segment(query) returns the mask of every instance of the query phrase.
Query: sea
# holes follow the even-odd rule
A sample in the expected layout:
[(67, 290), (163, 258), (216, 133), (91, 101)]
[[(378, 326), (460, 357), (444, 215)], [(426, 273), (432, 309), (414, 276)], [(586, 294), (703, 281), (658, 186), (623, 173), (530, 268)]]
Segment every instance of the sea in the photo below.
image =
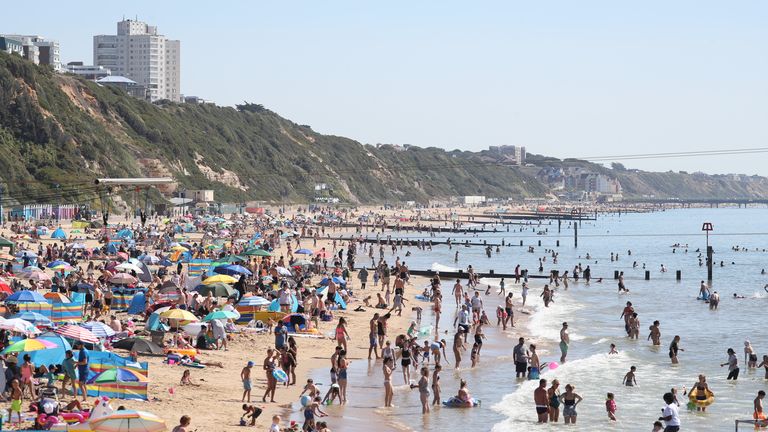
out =
[[(682, 430), (711, 431), (734, 430), (735, 420), (749, 420), (752, 415), (752, 402), (759, 390), (768, 388), (764, 370), (746, 368), (743, 347), (748, 339), (761, 360), (768, 351), (768, 334), (765, 330), (768, 276), (762, 272), (768, 265), (768, 208), (700, 208), (667, 210), (644, 213), (601, 214), (593, 221), (569, 222), (545, 221), (496, 226), (497, 232), (473, 234), (443, 233), (431, 238), (427, 233), (384, 232), (381, 237), (462, 241), (506, 243), (488, 257), (483, 246), (434, 246), (430, 252), (407, 246), (384, 255), (391, 265), (398, 256), (412, 269), (428, 269), (436, 265), (512, 274), (517, 263), (531, 274), (547, 274), (553, 269), (571, 274), (575, 265), (592, 268), (592, 282), (570, 282), (568, 289), (557, 288), (553, 303), (546, 309), (539, 295), (548, 279), (530, 279), (526, 306), (527, 324), (503, 331), (496, 325), (495, 308), (504, 303), (496, 288), (482, 298), (492, 325), (485, 328), (486, 338), (479, 366), (470, 369), (467, 354), (460, 371), (444, 365), (441, 381), (444, 400), (457, 392), (459, 379), (467, 380), (472, 396), (482, 401), (479, 407), (468, 409), (435, 408), (429, 415), (421, 415), (418, 391), (409, 389), (398, 369), (394, 374), (396, 408), (384, 410), (381, 363), (364, 359), (353, 360), (349, 374), (349, 402), (345, 407), (329, 406), (329, 425), (336, 431), (383, 430), (437, 431), (466, 429), (476, 431), (557, 430), (564, 427), (563, 423), (537, 426), (533, 398), (536, 381), (516, 380), (511, 350), (521, 336), (538, 345), (542, 361), (559, 361), (559, 332), (562, 322), (568, 321), (571, 343), (567, 362), (556, 369), (544, 372), (541, 377), (573, 385), (584, 401), (578, 405), (577, 423), (569, 431), (649, 431), (662, 412), (662, 395), (675, 387), (680, 394)], [(701, 226), (706, 222), (713, 224), (708, 241), (715, 251), (712, 288), (721, 295), (720, 310), (710, 311), (706, 303), (697, 299), (700, 282), (708, 278), (704, 261), (707, 237)], [(692, 386), (700, 373), (704, 374), (717, 400), (704, 412), (688, 411), (683, 390)], [(450, 348), (455, 310), (450, 281), (443, 281), (444, 309), (438, 337), (448, 340), (448, 359), (454, 361)], [(620, 314), (627, 300), (632, 302), (641, 322), (640, 339), (628, 340)], [(736, 350), (742, 372), (737, 381), (727, 381), (727, 348)], [(648, 339), (648, 328), (655, 319), (661, 321), (662, 345), (655, 348)], [(671, 365), (667, 348), (675, 334), (681, 337), (678, 365)], [(608, 419), (605, 406), (607, 392), (614, 393), (618, 409), (615, 423)], [(421, 305), (424, 309), (421, 326), (435, 325), (429, 304), (411, 298), (410, 306)], [(633, 365), (637, 367), (637, 387), (624, 387), (621, 380)], [(618, 294), (614, 271), (623, 271), (629, 294)], [(313, 377), (326, 388), (330, 383), (327, 369), (315, 371)], [(521, 286), (505, 280), (519, 310)], [(619, 355), (608, 355), (610, 343), (616, 344)], [(574, 244), (574, 223), (578, 223), (578, 248)], [(539, 258), (546, 257), (543, 273), (538, 273)], [(295, 419), (301, 420), (300, 407), (295, 403)], [(552, 263), (551, 251), (558, 253), (558, 263)], [(362, 255), (357, 260), (364, 262), (369, 259)], [(753, 427), (741, 424), (741, 431)]]

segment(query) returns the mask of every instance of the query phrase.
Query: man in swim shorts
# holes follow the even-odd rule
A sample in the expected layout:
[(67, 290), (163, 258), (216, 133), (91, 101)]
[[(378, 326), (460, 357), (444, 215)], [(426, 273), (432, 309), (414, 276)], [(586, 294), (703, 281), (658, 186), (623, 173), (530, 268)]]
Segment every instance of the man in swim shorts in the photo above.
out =
[(514, 347), (513, 354), (513, 360), (515, 364), (517, 378), (525, 378), (527, 370), (527, 358), (524, 345), (525, 341), (523, 337), (519, 337), (519, 343)]
[(566, 358), (568, 351), (570, 341), (567, 329), (568, 329), (568, 322), (563, 322), (561, 331), (560, 332), (560, 338), (561, 340), (559, 346), (560, 346), (561, 354), (560, 362), (561, 364), (566, 362)]
[(538, 419), (538, 423), (548, 423), (549, 404), (547, 392), (547, 379), (540, 379), (538, 387), (534, 391), (534, 400)]

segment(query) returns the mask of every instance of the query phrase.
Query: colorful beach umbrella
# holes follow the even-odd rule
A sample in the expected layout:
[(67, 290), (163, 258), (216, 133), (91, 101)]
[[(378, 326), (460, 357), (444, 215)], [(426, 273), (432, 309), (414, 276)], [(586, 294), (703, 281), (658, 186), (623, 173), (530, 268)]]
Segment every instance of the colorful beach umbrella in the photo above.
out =
[(261, 249), (251, 249), (244, 252), (243, 255), (250, 256), (257, 256), (268, 257), (273, 255), (269, 252), (265, 250)]
[(71, 303), (71, 301), (68, 297), (61, 293), (57, 292), (51, 292), (44, 294), (44, 297), (50, 301), (54, 303)]
[(303, 248), (295, 251), (294, 254), (307, 255), (312, 255), (313, 253), (314, 252), (308, 249)]
[(65, 325), (58, 328), (54, 332), (67, 338), (76, 340), (81, 341), (87, 343), (98, 343), (99, 339), (96, 335), (89, 330), (83, 327), (75, 325)]
[(89, 421), (90, 429), (96, 432), (159, 432), (166, 431), (167, 427), (164, 420), (154, 414), (142, 411), (122, 410), (106, 416)]
[(230, 286), (226, 284), (222, 283), (215, 283), (207, 285), (203, 284), (197, 286), (194, 290), (206, 297), (210, 293), (215, 297), (228, 297), (238, 292)]
[(162, 318), (171, 319), (182, 321), (197, 321), (199, 320), (195, 315), (188, 311), (181, 309), (170, 309), (159, 314)]
[(92, 384), (113, 383), (128, 382), (149, 382), (148, 378), (141, 373), (127, 368), (116, 367), (104, 371), (96, 375), (87, 382)]
[(55, 268), (55, 267), (64, 265), (65, 266), (70, 266), (71, 268), (71, 264), (65, 261), (61, 260), (56, 260), (51, 262), (45, 267), (50, 268)]
[(26, 338), (28, 339), (23, 339), (12, 344), (2, 351), (0, 354), (28, 352), (42, 350), (51, 348), (55, 348), (57, 345), (51, 341), (40, 339), (34, 339)]
[(238, 314), (230, 311), (222, 310), (219, 310), (212, 312), (205, 316), (202, 321), (206, 322), (213, 320), (221, 320), (236, 319), (240, 316)]
[(220, 283), (231, 284), (235, 283), (239, 280), (231, 276), (222, 274), (219, 274), (206, 278), (203, 282), (204, 285), (208, 285), (216, 283)]

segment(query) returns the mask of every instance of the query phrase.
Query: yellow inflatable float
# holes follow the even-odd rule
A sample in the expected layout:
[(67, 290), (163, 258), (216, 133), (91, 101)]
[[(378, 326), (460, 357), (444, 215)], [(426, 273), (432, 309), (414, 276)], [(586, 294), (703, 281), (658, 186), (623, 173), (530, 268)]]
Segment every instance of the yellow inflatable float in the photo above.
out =
[(695, 388), (689, 392), (689, 401), (698, 408), (707, 407), (713, 403), (714, 403), (715, 399), (714, 394), (708, 390), (704, 390), (704, 394), (705, 398), (700, 398), (699, 395), (700, 390)]

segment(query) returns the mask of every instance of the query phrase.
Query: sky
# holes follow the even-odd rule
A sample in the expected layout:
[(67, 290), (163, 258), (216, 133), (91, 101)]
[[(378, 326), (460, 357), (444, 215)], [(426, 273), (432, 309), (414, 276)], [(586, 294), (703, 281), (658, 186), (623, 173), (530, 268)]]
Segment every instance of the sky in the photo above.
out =
[[(492, 145), (522, 145), (528, 152), (562, 158), (768, 147), (768, 2), (743, 0), (736, 2), (694, 0), (626, 2), (608, 1), (367, 1), (146, 1), (85, 3), (37, 0), (34, 8), (47, 13), (0, 14), (0, 33), (38, 34), (60, 41), (62, 61), (92, 61), (92, 35), (116, 33), (116, 22), (123, 18), (137, 18), (155, 26), (169, 38), (181, 40), (182, 93), (211, 99), (222, 106), (246, 102), (260, 103), (287, 118), (323, 133), (349, 137), (364, 143), (392, 143), (477, 151)], [(677, 170), (768, 175), (763, 154), (662, 158), (622, 161), (627, 167), (658, 171)]]

